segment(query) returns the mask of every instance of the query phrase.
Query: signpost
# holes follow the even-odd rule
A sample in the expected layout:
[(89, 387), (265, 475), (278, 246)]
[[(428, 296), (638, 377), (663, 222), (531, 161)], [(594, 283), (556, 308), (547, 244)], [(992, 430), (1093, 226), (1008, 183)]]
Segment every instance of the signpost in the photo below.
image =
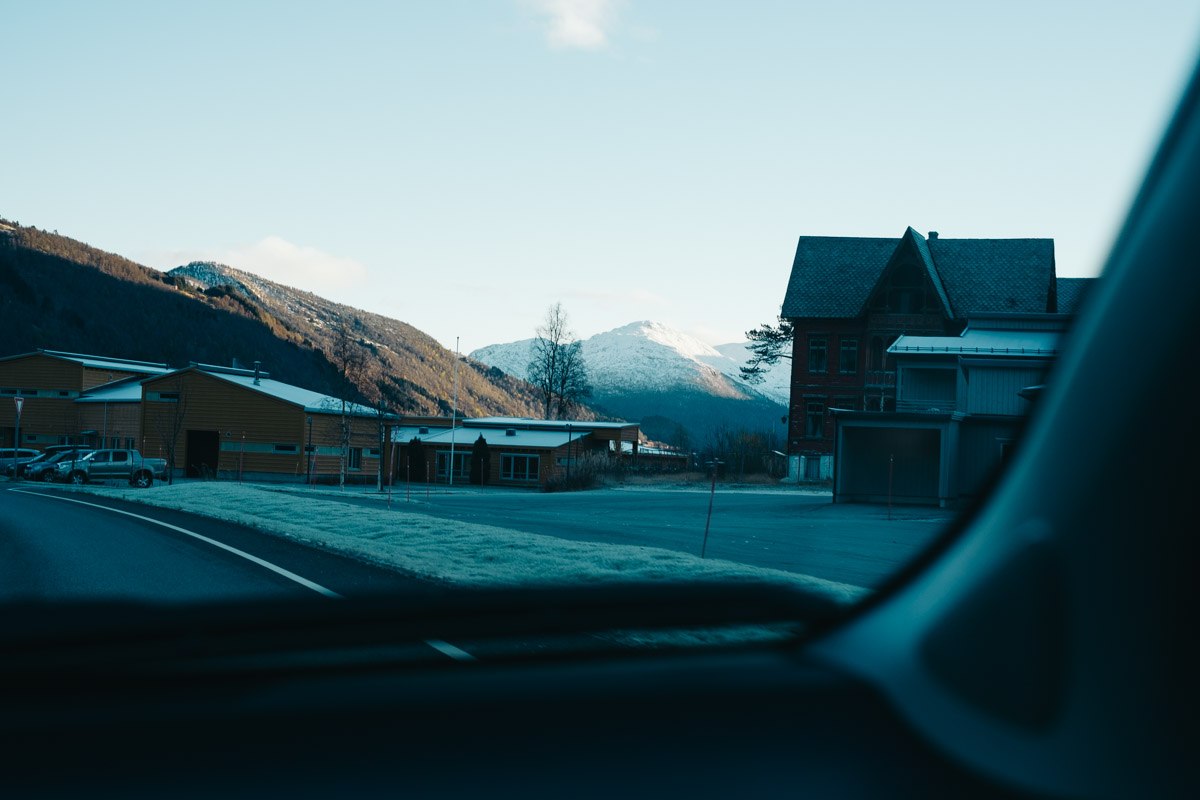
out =
[(20, 446), (20, 422), (24, 399), (23, 397), (17, 396), (14, 400), (16, 407), (16, 420), (14, 438), (13, 463), (14, 469), (14, 475), (18, 474), (16, 467), (16, 460), (19, 454)]

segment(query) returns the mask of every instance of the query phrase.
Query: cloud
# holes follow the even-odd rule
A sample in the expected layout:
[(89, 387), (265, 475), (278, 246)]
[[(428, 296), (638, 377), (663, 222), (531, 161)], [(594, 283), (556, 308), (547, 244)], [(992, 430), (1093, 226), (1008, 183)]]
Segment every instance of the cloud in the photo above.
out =
[(312, 247), (296, 245), (278, 236), (269, 236), (247, 247), (226, 252), (217, 259), (229, 265), (285, 285), (319, 294), (334, 294), (365, 283), (367, 276), (367, 268), (353, 259), (329, 254)]
[(574, 289), (564, 292), (565, 296), (593, 302), (600, 307), (609, 307), (629, 310), (636, 317), (638, 313), (637, 309), (649, 306), (657, 308), (664, 308), (670, 305), (667, 299), (652, 292), (642, 289), (590, 289)]
[(611, 34), (616, 23), (617, 13), (624, 0), (525, 0), (524, 5), (543, 18), (545, 35), (548, 44), (554, 49), (575, 49), (598, 51), (608, 47)]

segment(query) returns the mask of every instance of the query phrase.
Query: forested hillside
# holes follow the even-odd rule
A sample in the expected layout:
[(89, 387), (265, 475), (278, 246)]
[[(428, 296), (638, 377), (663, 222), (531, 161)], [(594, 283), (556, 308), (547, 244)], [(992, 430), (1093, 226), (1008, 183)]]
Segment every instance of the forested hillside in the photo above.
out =
[[(11, 355), (41, 348), (161, 362), (177, 368), (190, 362), (249, 365), (258, 360), (274, 379), (337, 395), (347, 360), (354, 363), (350, 371), (352, 399), (384, 402), (399, 414), (449, 414), (452, 401), (454, 356), (430, 337), (404, 323), (344, 306), (218, 265), (204, 265), (214, 274), (225, 274), (222, 280), (202, 281), (187, 277), (187, 269), (163, 273), (64, 236), (0, 219), (0, 355)], [(532, 416), (537, 410), (529, 384), (465, 359), (459, 371), (459, 414), (474, 416), (497, 414)]]

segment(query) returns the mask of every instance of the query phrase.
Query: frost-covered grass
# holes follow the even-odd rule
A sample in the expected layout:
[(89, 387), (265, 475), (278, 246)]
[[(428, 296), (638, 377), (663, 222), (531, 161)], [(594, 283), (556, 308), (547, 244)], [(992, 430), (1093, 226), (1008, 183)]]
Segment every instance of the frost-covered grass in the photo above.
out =
[(243, 524), (311, 546), (321, 547), (441, 582), (481, 586), (576, 585), (618, 581), (711, 580), (789, 584), (840, 603), (852, 603), (866, 593), (865, 589), (809, 576), (695, 556), (659, 548), (573, 541), (490, 526), (440, 519), (401, 508), (365, 507), (257, 486), (222, 483), (186, 483), (143, 490), (121, 487), (80, 487), (79, 491), (193, 513)]

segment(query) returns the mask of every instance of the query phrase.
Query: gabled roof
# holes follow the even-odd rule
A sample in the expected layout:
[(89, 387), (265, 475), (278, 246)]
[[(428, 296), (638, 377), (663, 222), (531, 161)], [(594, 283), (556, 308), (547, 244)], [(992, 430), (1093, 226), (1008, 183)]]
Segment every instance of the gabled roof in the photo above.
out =
[(132, 402), (140, 403), (142, 399), (141, 382), (145, 379), (139, 375), (106, 383), (87, 390), (74, 402), (79, 403), (109, 403)]
[(807, 317), (852, 318), (858, 315), (900, 240), (894, 238), (800, 236), (781, 314), (785, 317)]
[(928, 244), (935, 265), (945, 285), (955, 317), (961, 319), (978, 313), (1007, 312), (1043, 313), (1048, 311), (1049, 293), (1054, 282), (1054, 248), (1052, 239), (953, 239), (931, 238)]
[(155, 374), (164, 374), (171, 371), (167, 364), (114, 358), (103, 356), (80, 354), (38, 349), (37, 351), (0, 358), (0, 360), (10, 360), (32, 356), (40, 355), (79, 363), (88, 368), (105, 369), (150, 375)]
[(946, 239), (931, 235), (927, 240), (910, 227), (901, 238), (800, 236), (781, 312), (784, 318), (854, 318), (859, 316), (886, 267), (907, 237), (916, 248), (938, 297), (953, 319), (964, 319), (973, 314), (993, 312), (1047, 313), (1054, 273), (1054, 244), (1052, 239)]
[(926, 279), (933, 288), (938, 299), (941, 311), (946, 318), (953, 318), (951, 307), (945, 289), (932, 261), (932, 257), (925, 239), (910, 226), (898, 242), (884, 268), (876, 279), (876, 283), (863, 299), (863, 303), (858, 312), (864, 314), (866, 305), (889, 271), (894, 261), (901, 257), (905, 245), (910, 246), (917, 255), (921, 269)]
[(1064, 314), (1076, 314), (1088, 290), (1097, 279), (1093, 278), (1057, 278), (1057, 298), (1058, 312)]
[[(253, 370), (246, 370), (202, 364), (195, 364), (178, 372), (194, 371), (304, 408), (305, 412), (341, 414), (342, 401), (338, 398), (264, 377), (267, 373), (260, 371), (257, 381)], [(377, 413), (375, 409), (350, 402), (347, 407), (348, 413), (353, 416), (366, 416), (375, 417)], [(395, 414), (384, 414), (385, 419), (397, 419)], [(147, 379), (144, 383), (156, 379)]]

